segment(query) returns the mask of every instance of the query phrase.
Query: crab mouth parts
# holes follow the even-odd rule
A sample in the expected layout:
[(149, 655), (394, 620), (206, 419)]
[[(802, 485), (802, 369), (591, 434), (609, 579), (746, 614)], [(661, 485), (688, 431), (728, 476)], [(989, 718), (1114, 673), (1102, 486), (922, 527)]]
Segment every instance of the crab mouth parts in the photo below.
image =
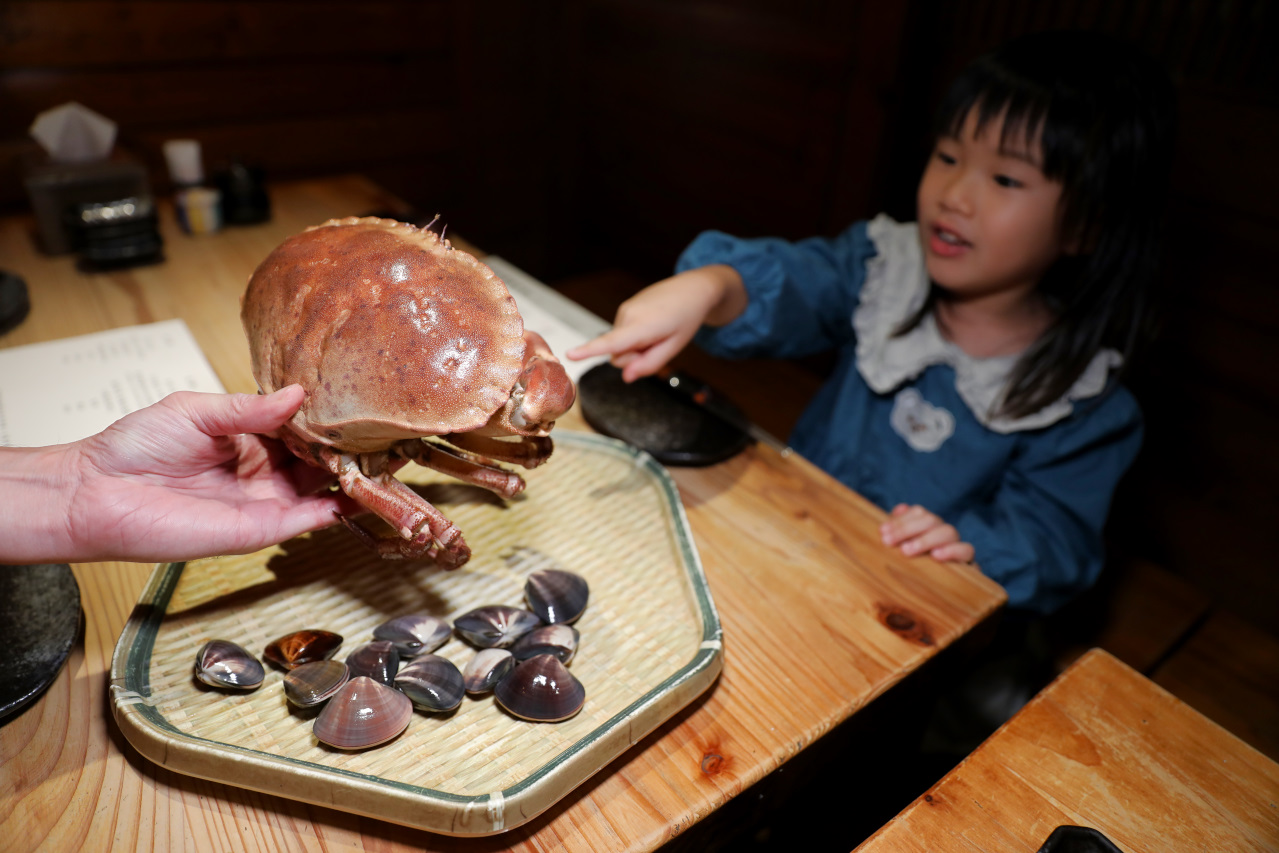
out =
[(510, 417), (510, 421), (512, 425), (518, 428), (523, 429), (528, 427), (530, 423), (523, 408), (526, 386), (522, 379), (511, 392), (512, 407)]

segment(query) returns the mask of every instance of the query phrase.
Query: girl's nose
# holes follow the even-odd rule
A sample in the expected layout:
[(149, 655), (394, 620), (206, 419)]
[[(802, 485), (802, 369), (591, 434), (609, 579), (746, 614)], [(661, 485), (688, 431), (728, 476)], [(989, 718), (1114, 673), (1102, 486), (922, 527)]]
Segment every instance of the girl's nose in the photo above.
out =
[(973, 209), (973, 199), (971, 175), (965, 169), (956, 169), (948, 178), (941, 192), (940, 201), (943, 208), (957, 213), (966, 214), (971, 213)]

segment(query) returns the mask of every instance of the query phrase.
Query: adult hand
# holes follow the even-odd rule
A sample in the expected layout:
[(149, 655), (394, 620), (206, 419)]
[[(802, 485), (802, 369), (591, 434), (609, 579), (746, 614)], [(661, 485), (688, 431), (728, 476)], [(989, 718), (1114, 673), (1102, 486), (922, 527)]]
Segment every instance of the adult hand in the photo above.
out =
[(927, 554), (940, 561), (971, 563), (975, 560), (975, 548), (970, 544), (961, 540), (957, 529), (921, 506), (917, 505), (898, 504), (892, 509), (889, 520), (881, 525), (881, 538), (886, 545), (899, 547), (905, 555)]
[(733, 268), (725, 265), (713, 265), (686, 271), (649, 286), (621, 304), (618, 309), (613, 328), (604, 334), (565, 353), (567, 358), (577, 360), (604, 354), (610, 355), (612, 364), (622, 369), (622, 380), (629, 382), (658, 372), (688, 344), (702, 324), (722, 325), (732, 320), (745, 309), (747, 298), (740, 276)]
[[(300, 386), (289, 386), (270, 395), (175, 393), (149, 407), (125, 416), (101, 433), (73, 444), (27, 452), (38, 454), (27, 472), (42, 481), (43, 497), (32, 501), (31, 512), (62, 513), (41, 526), (39, 518), (19, 528), (18, 535), (0, 549), (0, 558), (13, 562), (50, 559), (73, 561), (116, 559), (143, 561), (179, 560), (220, 554), (247, 553), (336, 522), (335, 512), (353, 514), (360, 509), (344, 495), (324, 491), (334, 477), (296, 458), (281, 442), (262, 435), (277, 429), (297, 411), (306, 395)], [(44, 542), (21, 535), (24, 530), (44, 533)]]

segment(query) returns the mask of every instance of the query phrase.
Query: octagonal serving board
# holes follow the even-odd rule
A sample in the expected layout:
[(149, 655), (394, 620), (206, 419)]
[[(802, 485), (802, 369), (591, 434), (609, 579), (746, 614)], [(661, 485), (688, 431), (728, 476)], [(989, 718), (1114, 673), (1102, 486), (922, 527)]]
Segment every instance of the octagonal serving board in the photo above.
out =
[[(339, 525), (254, 554), (158, 565), (115, 648), (111, 674), (111, 709), (127, 740), (150, 760), (181, 773), (451, 835), (491, 835), (520, 825), (547, 809), (710, 687), (721, 669), (721, 628), (677, 491), (666, 470), (645, 454), (617, 441), (583, 433), (557, 433), (555, 452), (546, 466), (524, 473), (529, 487), (509, 502), (414, 465), (399, 473), (459, 526), (474, 554), (466, 566), (449, 572), (422, 561), (382, 561)], [(485, 603), (522, 606), (524, 580), (531, 571), (548, 566), (574, 571), (587, 579), (591, 592), (588, 608), (576, 624), (582, 641), (570, 668), (586, 688), (586, 704), (574, 718), (555, 724), (525, 722), (503, 711), (490, 696), (467, 699), (448, 716), (416, 711), (407, 731), (389, 744), (354, 753), (328, 748), (311, 733), (315, 711), (294, 710), (283, 697), (282, 672), (270, 666), (263, 686), (252, 693), (230, 694), (204, 686), (192, 677), (196, 653), (208, 639), (231, 639), (260, 657), (267, 642), (297, 629), (322, 628), (344, 636), (338, 660), (369, 639), (375, 625), (406, 612), (428, 611), (448, 620)], [(438, 652), (463, 668), (474, 650), (454, 636)]]

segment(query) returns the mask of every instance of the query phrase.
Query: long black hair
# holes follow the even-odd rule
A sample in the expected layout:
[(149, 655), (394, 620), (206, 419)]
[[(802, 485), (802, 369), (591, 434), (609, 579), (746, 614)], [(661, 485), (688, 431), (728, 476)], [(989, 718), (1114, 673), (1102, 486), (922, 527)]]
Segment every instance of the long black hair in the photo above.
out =
[[(1123, 355), (1125, 366), (1151, 330), (1151, 294), (1156, 272), (1175, 129), (1175, 91), (1165, 71), (1135, 48), (1097, 33), (1068, 31), (1024, 35), (969, 65), (952, 84), (939, 109), (935, 130), (939, 136), (956, 136), (974, 109), (979, 132), (993, 120), (1003, 119), (1001, 142), (1040, 139), (1044, 176), (1062, 183), (1063, 238), (1081, 248), (1058, 259), (1040, 281), (1037, 289), (1055, 315), (1054, 324), (1017, 360), (998, 411), (1011, 418), (1031, 414), (1064, 395), (1100, 349), (1111, 346)], [(907, 327), (914, 325), (946, 295), (933, 286), (926, 305)]]

